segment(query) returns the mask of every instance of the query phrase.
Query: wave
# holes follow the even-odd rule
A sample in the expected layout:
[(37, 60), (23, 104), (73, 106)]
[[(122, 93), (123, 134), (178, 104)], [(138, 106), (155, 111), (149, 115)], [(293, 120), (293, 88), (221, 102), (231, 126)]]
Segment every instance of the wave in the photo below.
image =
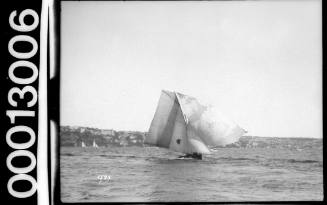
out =
[(297, 164), (312, 164), (316, 166), (321, 166), (323, 165), (322, 161), (309, 159), (302, 159), (304, 160), (298, 159), (280, 159), (276, 158), (272, 159), (263, 158), (257, 159), (259, 158), (238, 157), (222, 157), (218, 158), (208, 158), (209, 161), (214, 162), (222, 160), (222, 161), (226, 161), (235, 163), (240, 162), (247, 162), (251, 164), (253, 163), (255, 164), (259, 163), (258, 164), (271, 166), (273, 164)]
[(217, 159), (230, 160), (238, 160), (236, 161), (248, 160), (252, 161), (253, 160), (257, 160), (253, 158), (239, 157), (236, 158), (232, 157), (221, 157)]
[(300, 160), (292, 159), (288, 159), (287, 162), (292, 163), (320, 163), (320, 161), (314, 160)]
[(118, 158), (122, 157), (129, 158), (137, 158), (137, 156), (133, 155), (112, 155), (100, 154), (102, 155), (97, 155), (97, 156), (109, 158)]
[[(306, 160), (294, 159), (285, 159), (274, 158), (270, 159), (261, 159), (260, 161), (264, 160), (273, 161), (285, 161), (291, 163), (320, 163), (321, 161), (316, 160), (304, 159)], [(215, 159), (230, 160), (234, 160), (241, 161), (245, 160), (252, 161), (259, 161), (258, 158), (254, 158), (240, 157), (219, 157), (221, 158), (217, 158)]]
[(252, 163), (259, 163), (257, 162), (261, 161), (256, 158), (239, 157), (238, 157), (221, 157), (217, 158), (208, 158), (210, 162), (211, 161), (223, 161), (232, 162), (236, 163), (234, 162), (238, 162), (242, 161), (240, 162), (246, 161)]
[(79, 156), (72, 153), (62, 153), (61, 156)]

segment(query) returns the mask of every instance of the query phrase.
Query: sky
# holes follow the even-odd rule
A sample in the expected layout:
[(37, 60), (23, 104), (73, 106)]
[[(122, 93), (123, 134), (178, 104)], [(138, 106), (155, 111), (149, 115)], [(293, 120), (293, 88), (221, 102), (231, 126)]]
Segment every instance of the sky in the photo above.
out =
[(61, 97), (60, 105), (61, 125), (84, 126), (106, 129), (147, 131), (154, 115), (162, 89), (175, 91), (195, 97), (204, 103), (212, 105), (248, 131), (248, 135), (282, 137), (307, 137), (322, 138), (322, 60), (321, 1), (230, 1), (146, 2), (76, 2), (63, 1), (61, 12)]

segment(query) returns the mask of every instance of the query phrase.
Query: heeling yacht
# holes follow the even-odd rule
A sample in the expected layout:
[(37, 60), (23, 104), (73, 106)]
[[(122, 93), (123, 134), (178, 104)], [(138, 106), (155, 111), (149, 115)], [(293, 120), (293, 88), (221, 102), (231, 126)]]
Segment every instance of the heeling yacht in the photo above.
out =
[(148, 144), (166, 148), (178, 152), (183, 153), (186, 155), (179, 157), (183, 159), (191, 158), (198, 159), (202, 159), (202, 154), (211, 154), (209, 147), (224, 146), (228, 144), (236, 142), (246, 131), (235, 123), (219, 115), (215, 115), (214, 109), (210, 106), (200, 104), (196, 98), (180, 93), (163, 90), (161, 94), (157, 108), (148, 133), (145, 139), (145, 143)]

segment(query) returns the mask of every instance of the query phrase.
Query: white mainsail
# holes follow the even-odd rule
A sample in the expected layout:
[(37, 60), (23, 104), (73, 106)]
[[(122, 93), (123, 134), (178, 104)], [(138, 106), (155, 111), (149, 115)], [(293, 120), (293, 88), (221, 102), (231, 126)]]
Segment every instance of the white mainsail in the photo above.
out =
[(246, 132), (246, 131), (233, 122), (224, 117), (213, 108), (213, 107), (201, 105), (196, 98), (179, 93), (162, 90), (158, 105), (147, 136), (146, 135), (145, 143), (167, 148), (178, 152), (187, 153), (201, 153), (206, 154), (211, 152), (208, 147), (223, 146), (235, 142)]
[(85, 143), (82, 141), (81, 145), (82, 147), (86, 147)]
[(95, 141), (94, 139), (93, 141), (93, 147), (98, 148), (98, 146)]

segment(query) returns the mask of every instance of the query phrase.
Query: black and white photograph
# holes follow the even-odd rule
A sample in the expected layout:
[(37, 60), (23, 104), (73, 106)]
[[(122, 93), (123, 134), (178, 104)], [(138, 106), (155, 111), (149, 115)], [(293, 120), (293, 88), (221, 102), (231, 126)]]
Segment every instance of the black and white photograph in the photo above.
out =
[(323, 179), (322, 71), (322, 0), (295, 0), (275, 1), (263, 0), (256, 1), (60, 1), (60, 98), (59, 161), (60, 200), (65, 203), (102, 202), (223, 202), (320, 201), (324, 200)]

